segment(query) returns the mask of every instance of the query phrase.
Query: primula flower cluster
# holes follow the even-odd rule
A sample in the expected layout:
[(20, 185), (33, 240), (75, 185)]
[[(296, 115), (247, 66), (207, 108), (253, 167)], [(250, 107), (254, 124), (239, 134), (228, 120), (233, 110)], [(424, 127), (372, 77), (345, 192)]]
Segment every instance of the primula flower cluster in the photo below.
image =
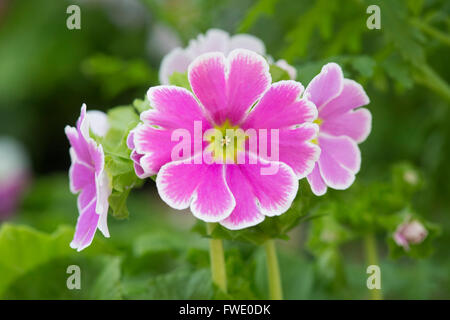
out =
[[(314, 194), (323, 195), (329, 187), (336, 189), (346, 189), (352, 184), (362, 162), (358, 145), (367, 138), (371, 127), (371, 113), (361, 107), (370, 102), (362, 87), (354, 81), (344, 78), (341, 68), (335, 63), (327, 64), (305, 89), (301, 83), (293, 80), (285, 80), (273, 83), (269, 69), (270, 57), (265, 58), (265, 45), (258, 39), (249, 35), (230, 36), (221, 30), (213, 29), (189, 43), (188, 48), (176, 48), (164, 58), (160, 70), (160, 86), (151, 87), (146, 94), (150, 108), (140, 114), (141, 123), (129, 132), (127, 142), (136, 175), (142, 179), (155, 176), (159, 196), (171, 207), (180, 210), (189, 208), (194, 216), (206, 222), (217, 222), (229, 229), (235, 230), (257, 225), (267, 217), (277, 216), (288, 210), (297, 194), (298, 180), (306, 177)], [(90, 137), (89, 128), (97, 137), (105, 134), (108, 124), (102, 113), (87, 114), (84, 105), (76, 128), (66, 127), (66, 133), (72, 146), (70, 150), (72, 161), (70, 176), (72, 192), (79, 193), (78, 204), (80, 214), (72, 247), (81, 250), (90, 244), (97, 228), (107, 237), (109, 236), (106, 220), (111, 189), (105, 169), (103, 148)], [(190, 89), (169, 85), (169, 78), (175, 72), (186, 73)], [(295, 79), (295, 69), (282, 60), (275, 62)], [(255, 141), (247, 132), (274, 132), (275, 135), (259, 135)], [(180, 149), (180, 138), (191, 138)], [(262, 173), (269, 167), (277, 168), (269, 174)], [(101, 125), (102, 130), (98, 131), (97, 125)]]

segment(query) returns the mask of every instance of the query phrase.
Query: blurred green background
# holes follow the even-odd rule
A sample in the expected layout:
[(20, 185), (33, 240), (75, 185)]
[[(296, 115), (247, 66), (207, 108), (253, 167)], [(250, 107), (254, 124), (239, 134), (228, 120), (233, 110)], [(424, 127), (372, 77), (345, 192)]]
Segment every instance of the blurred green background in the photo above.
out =
[[(0, 299), (21, 299), (153, 299), (268, 298), (264, 254), (260, 247), (239, 239), (225, 242), (230, 293), (224, 296), (212, 286), (209, 271), (208, 240), (192, 231), (196, 220), (188, 213), (174, 212), (160, 200), (151, 180), (131, 195), (128, 204), (130, 216), (124, 220), (109, 219), (111, 238), (106, 240), (98, 233), (92, 246), (80, 253), (68, 248), (77, 218), (76, 197), (69, 192), (67, 172), (70, 165), (69, 146), (63, 130), (66, 124), (73, 125), (84, 102), (92, 109), (107, 110), (113, 106), (130, 104), (135, 98), (143, 98), (148, 87), (158, 84), (158, 70), (162, 57), (175, 46), (185, 46), (189, 40), (213, 27), (236, 33), (250, 33), (264, 40), (269, 55), (285, 59), (297, 68), (298, 78), (305, 86), (327, 61), (339, 62), (347, 76), (363, 84), (372, 102), (367, 106), (373, 115), (372, 133), (361, 146), (362, 167), (355, 184), (347, 191), (329, 191), (326, 196), (317, 199), (311, 196), (307, 184), (302, 183), (294, 208), (287, 213), (310, 218), (288, 232), (289, 240), (278, 240), (284, 294), (286, 299), (365, 299), (371, 297), (366, 285), (365, 234), (376, 236), (382, 274), (382, 290), (385, 299), (450, 299), (450, 165), (450, 128), (449, 124), (450, 82), (450, 2), (443, 0), (346, 0), (227, 0), (86, 0), (82, 1), (24, 0), (1, 0), (0, 8), (0, 134), (14, 137), (23, 143), (30, 156), (33, 178), (15, 215), (0, 227)], [(430, 229), (429, 237), (421, 247), (406, 254), (392, 245), (392, 233), (405, 214), (417, 215)], [(68, 290), (66, 268), (74, 263), (82, 269), (82, 290)], [(381, 30), (368, 30), (366, 7), (375, 3), (381, 7)], [(72, 3), (81, 7), (81, 30), (68, 30), (66, 9)], [(405, 172), (413, 172), (419, 180), (411, 186), (403, 179)], [(324, 239), (324, 232), (332, 237)]]

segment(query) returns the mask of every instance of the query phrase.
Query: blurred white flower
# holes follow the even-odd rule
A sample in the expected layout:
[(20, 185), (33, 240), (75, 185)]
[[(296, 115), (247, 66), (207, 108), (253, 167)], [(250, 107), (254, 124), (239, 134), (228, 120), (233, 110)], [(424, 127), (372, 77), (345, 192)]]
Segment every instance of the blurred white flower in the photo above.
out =
[(31, 176), (29, 160), (28, 156), (23, 146), (17, 141), (11, 137), (5, 136), (1, 136), (0, 139), (0, 214), (0, 220), (6, 219), (9, 215), (15, 211), (22, 195), (28, 184)]
[(291, 79), (295, 80), (297, 76), (297, 70), (292, 66), (287, 63), (288, 62), (283, 59), (279, 59), (281, 60), (276, 61), (275, 65), (285, 70), (289, 75)]
[(110, 126), (108, 122), (108, 120), (107, 116), (104, 112), (97, 110), (91, 110), (87, 111), (87, 116), (88, 126), (93, 133), (98, 136), (101, 137), (105, 136)]
[[(169, 77), (175, 72), (183, 73), (187, 72), (189, 64), (196, 58), (202, 54), (209, 52), (221, 52), (226, 55), (233, 50), (238, 48), (251, 50), (261, 55), (265, 55), (266, 51), (264, 43), (257, 37), (247, 34), (238, 34), (231, 36), (225, 31), (218, 29), (210, 29), (204, 34), (198, 35), (196, 39), (190, 40), (186, 48), (177, 47), (167, 54), (162, 60), (159, 73), (160, 84), (169, 84)], [(294, 75), (295, 68), (280, 60), (275, 63), (284, 69), (286, 69), (291, 77)]]

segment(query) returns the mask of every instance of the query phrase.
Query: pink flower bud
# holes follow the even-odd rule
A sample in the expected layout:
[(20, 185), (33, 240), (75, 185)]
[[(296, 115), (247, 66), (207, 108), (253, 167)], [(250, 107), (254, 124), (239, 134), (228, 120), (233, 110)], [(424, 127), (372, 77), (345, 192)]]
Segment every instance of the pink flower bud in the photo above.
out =
[(409, 250), (409, 244), (419, 244), (427, 237), (428, 233), (424, 226), (416, 220), (412, 221), (403, 223), (404, 224), (399, 225), (394, 235), (394, 239), (396, 243), (400, 246), (404, 247), (405, 250)]

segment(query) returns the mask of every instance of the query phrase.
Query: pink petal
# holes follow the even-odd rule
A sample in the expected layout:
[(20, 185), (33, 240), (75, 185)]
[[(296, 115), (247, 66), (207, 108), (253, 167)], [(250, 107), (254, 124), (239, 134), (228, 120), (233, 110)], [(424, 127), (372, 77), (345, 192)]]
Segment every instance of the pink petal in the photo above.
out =
[(320, 112), (321, 108), (327, 103), (336, 97), (341, 93), (343, 86), (343, 74), (341, 68), (335, 63), (329, 63), (324, 66), (319, 74), (312, 79), (305, 91), (304, 97), (312, 101)]
[(291, 81), (280, 81), (271, 85), (271, 86), (257, 104), (250, 112), (247, 118), (242, 125), (244, 129), (251, 128), (258, 129), (263, 128), (267, 129), (272, 128), (285, 128), (305, 122), (313, 121), (317, 116), (317, 109), (313, 103), (304, 99), (299, 99), (304, 87), (299, 82)]
[(149, 109), (141, 114), (141, 120), (146, 124), (156, 126), (167, 129), (177, 129), (182, 128), (193, 129), (193, 121), (204, 121), (203, 112), (192, 93), (184, 88), (173, 86), (157, 86), (149, 89), (147, 93), (148, 100), (153, 109)]
[(70, 182), (70, 188), (72, 193), (76, 193), (90, 184), (95, 180), (95, 175), (94, 168), (83, 163), (77, 162), (72, 162), (69, 172)]
[(193, 58), (183, 49), (179, 48), (175, 48), (168, 54), (162, 60), (159, 72), (159, 77), (160, 83), (164, 85), (168, 85), (170, 77), (174, 72), (185, 73), (187, 70), (189, 65)]
[(134, 167), (136, 175), (141, 179), (143, 179), (148, 177), (152, 175), (151, 173), (149, 174), (146, 173), (140, 164), (141, 159), (145, 155), (139, 153), (135, 150), (134, 137), (134, 130), (131, 130), (127, 138), (127, 144), (128, 148), (132, 150), (130, 157), (133, 162)]
[(65, 132), (70, 144), (73, 149), (77, 159), (81, 162), (88, 164), (92, 163), (91, 162), (91, 158), (89, 149), (88, 145), (86, 141), (83, 137), (80, 137), (79, 133), (76, 128), (68, 126), (65, 127)]
[(336, 137), (323, 134), (319, 134), (319, 144), (324, 153), (328, 154), (341, 164), (343, 166), (348, 169), (352, 172), (356, 174), (360, 169), (361, 160), (360, 151), (356, 143), (351, 139), (347, 137)]
[(97, 227), (100, 216), (95, 212), (95, 208), (96, 202), (94, 198), (89, 205), (85, 207), (78, 218), (75, 234), (70, 246), (78, 251), (82, 250), (90, 245), (94, 237)]
[(318, 162), (321, 175), (326, 184), (332, 188), (340, 190), (348, 188), (354, 181), (355, 175), (359, 170), (361, 161), (360, 152), (356, 143), (351, 139), (345, 136), (338, 137), (328, 136), (321, 134), (319, 137), (319, 145), (321, 149), (321, 154)]
[(247, 175), (248, 165), (226, 165), (226, 177), (227, 183), (236, 201), (236, 205), (230, 216), (220, 222), (220, 224), (229, 229), (232, 230), (242, 229), (256, 225), (263, 221), (265, 217), (261, 212), (258, 200), (253, 191), (253, 187), (251, 183), (247, 178), (246, 173)]
[[(203, 115), (199, 106), (192, 94), (185, 89), (173, 86), (159, 86), (149, 89), (148, 96), (150, 103), (154, 109), (146, 111), (141, 114), (141, 118), (144, 123), (139, 125), (133, 130), (132, 141), (128, 141), (129, 146), (135, 145), (136, 154), (132, 154), (133, 161), (137, 164), (135, 167), (137, 174), (142, 177), (154, 175), (158, 172), (161, 166), (171, 161), (171, 154), (173, 149), (180, 141), (172, 141), (172, 134), (175, 130), (184, 129), (189, 132), (191, 139), (191, 151), (195, 152), (194, 139), (195, 134), (194, 129), (194, 124), (198, 121), (201, 125), (199, 134), (211, 127)], [(143, 172), (139, 171), (142, 167)]]
[[(268, 216), (280, 215), (288, 210), (298, 191), (298, 181), (292, 169), (284, 163), (275, 161), (268, 161), (256, 156), (252, 154), (247, 154), (248, 158), (244, 164), (232, 165), (238, 167), (242, 174), (246, 179), (241, 183), (247, 182), (251, 187), (253, 195), (257, 202), (261, 214)], [(238, 217), (233, 217), (237, 222)], [(267, 169), (272, 168), (271, 171)]]
[(268, 88), (271, 82), (271, 77), (269, 71), (269, 66), (266, 60), (261, 56), (251, 51), (243, 49), (236, 49), (231, 52), (228, 57), (229, 67), (229, 71), (227, 83), (227, 94), (228, 98), (227, 117), (232, 124), (237, 124), (242, 120), (246, 113)]
[(327, 185), (326, 184), (323, 180), (321, 176), (319, 168), (317, 162), (314, 168), (311, 173), (307, 176), (307, 179), (311, 187), (312, 192), (317, 196), (320, 196), (326, 193), (327, 189)]
[(353, 111), (349, 111), (343, 114), (337, 114), (328, 118), (322, 123), (321, 128), (321, 132), (327, 133), (331, 135), (338, 136), (344, 135), (349, 137), (353, 139), (358, 143), (362, 142), (366, 139), (369, 134), (371, 130), (371, 121), (372, 119), (370, 111), (364, 108)]
[(202, 220), (209, 222), (217, 222), (224, 219), (229, 216), (235, 206), (235, 200), (225, 181), (225, 169), (224, 165), (216, 164), (192, 164), (193, 158), (192, 159), (171, 162), (163, 166), (160, 170), (157, 176), (156, 183), (161, 198), (171, 207), (179, 210), (188, 208), (190, 206), (193, 215)]
[(343, 86), (342, 90), (339, 95), (325, 105), (324, 105), (322, 109), (319, 109), (319, 117), (324, 120), (327, 120), (340, 115), (346, 113), (351, 110), (365, 105), (369, 103), (370, 101), (367, 95), (361, 85), (354, 81), (349, 79), (343, 79)]
[(233, 124), (237, 124), (242, 120), (246, 113), (267, 88), (271, 81), (268, 64), (263, 57), (251, 51), (240, 49), (232, 51), (226, 60), (224, 55), (220, 53), (213, 53), (205, 54), (199, 57), (190, 65), (188, 73), (190, 84), (195, 94), (207, 111), (213, 121), (219, 125), (228, 120)]
[(309, 141), (317, 137), (318, 130), (318, 126), (314, 124), (306, 123), (297, 128), (293, 129), (286, 129), (280, 130), (279, 145), (279, 161), (287, 164), (293, 169), (298, 179), (301, 179), (308, 175), (313, 169), (317, 160), (319, 159), (320, 153), (320, 148), (315, 144)]
[(209, 115), (216, 123), (220, 124), (225, 121), (227, 108), (226, 77), (225, 69), (226, 67), (226, 61), (225, 56), (221, 53), (216, 52), (205, 54), (197, 58), (189, 65), (188, 76), (191, 87), (196, 96), (207, 111)]

